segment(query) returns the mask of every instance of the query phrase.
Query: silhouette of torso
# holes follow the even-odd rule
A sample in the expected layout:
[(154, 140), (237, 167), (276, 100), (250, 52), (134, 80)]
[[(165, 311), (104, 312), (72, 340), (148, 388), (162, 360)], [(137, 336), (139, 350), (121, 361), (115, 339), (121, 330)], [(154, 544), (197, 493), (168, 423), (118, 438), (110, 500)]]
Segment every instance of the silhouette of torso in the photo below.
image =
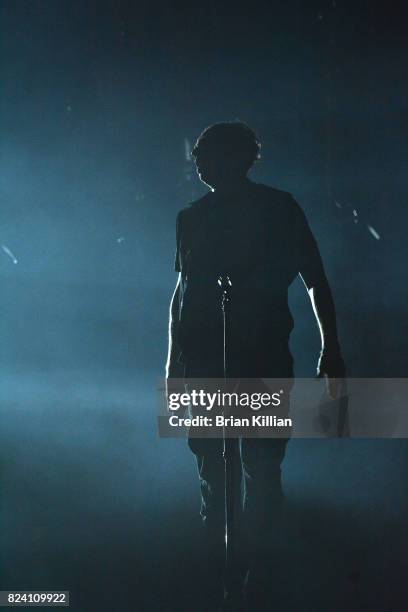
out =
[(220, 288), (216, 282), (220, 274), (228, 274), (232, 282), (229, 347), (230, 363), (240, 364), (245, 376), (250, 376), (249, 364), (255, 369), (257, 376), (292, 376), (292, 360), (288, 346), (289, 335), (293, 327), (293, 320), (288, 305), (288, 288), (300, 269), (302, 258), (315, 256), (317, 247), (302, 211), (290, 194), (247, 180), (239, 192), (227, 197), (211, 192), (180, 212), (177, 221), (177, 247), (175, 267), (181, 274), (179, 335), (178, 339), (185, 361), (194, 360), (204, 361), (217, 359), (222, 355), (223, 331)]

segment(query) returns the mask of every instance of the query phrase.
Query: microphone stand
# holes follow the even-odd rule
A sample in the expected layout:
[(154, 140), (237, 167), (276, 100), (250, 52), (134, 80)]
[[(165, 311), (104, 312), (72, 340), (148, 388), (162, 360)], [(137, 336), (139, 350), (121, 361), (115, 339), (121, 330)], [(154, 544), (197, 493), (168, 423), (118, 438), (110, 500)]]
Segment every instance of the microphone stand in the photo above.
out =
[[(230, 597), (234, 590), (235, 541), (233, 525), (234, 511), (234, 468), (235, 442), (233, 438), (227, 437), (225, 423), (223, 425), (223, 447), (224, 469), (225, 517), (225, 585), (226, 595)], [(224, 377), (224, 384), (227, 384), (228, 372), (228, 355), (227, 351), (229, 344), (229, 331), (231, 300), (231, 292), (232, 284), (228, 275), (220, 275), (218, 279), (218, 284), (221, 289), (221, 305), (223, 316), (223, 355)], [(225, 421), (226, 413), (226, 409), (223, 405), (223, 415)]]

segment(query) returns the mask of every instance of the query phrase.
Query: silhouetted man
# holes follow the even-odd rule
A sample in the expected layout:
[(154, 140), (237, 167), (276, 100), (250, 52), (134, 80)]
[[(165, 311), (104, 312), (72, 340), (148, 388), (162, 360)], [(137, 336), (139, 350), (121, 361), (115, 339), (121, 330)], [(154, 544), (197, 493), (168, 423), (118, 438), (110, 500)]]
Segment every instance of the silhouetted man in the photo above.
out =
[[(258, 378), (293, 378), (293, 362), (289, 347), (289, 336), (294, 324), (288, 305), (288, 287), (299, 273), (309, 294), (321, 333), (322, 347), (317, 369), (319, 375), (337, 379), (345, 374), (337, 336), (334, 305), (316, 242), (303, 212), (290, 194), (249, 180), (246, 175), (259, 155), (260, 145), (254, 132), (244, 123), (217, 123), (205, 129), (198, 139), (192, 152), (201, 181), (211, 188), (207, 194), (179, 212), (177, 219), (177, 246), (175, 264), (179, 277), (171, 303), (169, 352), (166, 372), (167, 378), (223, 378), (223, 333), (219, 291), (216, 280), (221, 273), (228, 273), (233, 283), (233, 304), (230, 317), (228, 372), (229, 377)], [(282, 502), (281, 467), (287, 439), (242, 439), (239, 446), (244, 488), (243, 503), (244, 523), (249, 529), (259, 527), (264, 537)], [(223, 542), (224, 516), (224, 474), (220, 439), (189, 439), (189, 445), (196, 456), (201, 488), (201, 514), (205, 524), (216, 540)], [(331, 379), (331, 393), (336, 394), (336, 381)]]

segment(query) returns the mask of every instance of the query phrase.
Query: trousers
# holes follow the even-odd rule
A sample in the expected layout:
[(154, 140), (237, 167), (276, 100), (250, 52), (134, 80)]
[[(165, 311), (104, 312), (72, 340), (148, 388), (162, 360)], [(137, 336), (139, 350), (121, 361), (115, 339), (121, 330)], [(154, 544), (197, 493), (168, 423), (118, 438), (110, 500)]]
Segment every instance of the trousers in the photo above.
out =
[[(243, 542), (257, 542), (271, 532), (275, 522), (279, 521), (283, 508), (284, 497), (282, 488), (281, 467), (284, 458), (287, 439), (260, 438), (239, 438), (234, 441), (234, 481), (235, 489), (234, 514), (236, 521), (236, 528)], [(222, 453), (222, 439), (203, 439), (189, 438), (188, 445), (196, 457), (201, 495), (201, 506), (200, 513), (204, 524), (213, 533), (222, 534), (224, 529), (225, 510), (224, 487), (224, 461)]]
[[(238, 524), (248, 535), (252, 531), (254, 536), (270, 527), (273, 520), (282, 510), (283, 498), (281, 470), (288, 438), (236, 438), (234, 446), (235, 514)], [(214, 530), (222, 529), (224, 524), (224, 460), (222, 451), (223, 441), (218, 438), (189, 438), (188, 443), (196, 458), (201, 492), (201, 516), (205, 525)], [(234, 376), (256, 377), (261, 376), (292, 378), (293, 373), (291, 356), (286, 346), (284, 350), (277, 352), (274, 360), (258, 352), (258, 359), (230, 359), (231, 366), (230, 370)], [(223, 372), (221, 356), (217, 355), (209, 359), (189, 359), (185, 365), (185, 378), (222, 378)]]

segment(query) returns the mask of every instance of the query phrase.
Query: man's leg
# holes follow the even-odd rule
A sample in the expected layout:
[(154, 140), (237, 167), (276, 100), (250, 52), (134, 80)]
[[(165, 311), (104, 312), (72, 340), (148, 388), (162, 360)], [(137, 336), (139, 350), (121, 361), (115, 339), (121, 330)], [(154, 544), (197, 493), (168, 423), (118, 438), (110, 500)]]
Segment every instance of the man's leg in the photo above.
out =
[(190, 448), (196, 457), (199, 479), (201, 496), (201, 508), (200, 513), (205, 526), (213, 531), (220, 531), (222, 534), (224, 527), (224, 462), (222, 452), (222, 441), (219, 439), (198, 439), (190, 438), (188, 443)]
[[(215, 579), (210, 578), (206, 585), (224, 586), (222, 580), (225, 576), (225, 556), (226, 552), (225, 541), (225, 463), (223, 455), (223, 440), (219, 438), (189, 438), (189, 446), (196, 458), (201, 492), (201, 508), (200, 512), (206, 531), (207, 558), (209, 559), (209, 569)], [(223, 378), (222, 360), (214, 359), (203, 364), (190, 362), (186, 368), (186, 380), (199, 378), (216, 379)], [(234, 489), (234, 526), (238, 527), (238, 523), (242, 508), (241, 491), (242, 469), (238, 439), (234, 445), (233, 467)], [(220, 388), (218, 382), (213, 389), (207, 383), (207, 390), (215, 392)], [(234, 612), (239, 609), (235, 608)]]
[[(208, 560), (208, 577), (206, 584), (208, 588), (219, 601), (226, 592), (225, 573), (225, 480), (225, 466), (222, 451), (222, 439), (189, 439), (189, 446), (196, 456), (201, 492), (201, 508), (200, 512), (206, 532), (206, 556)], [(239, 539), (239, 526), (241, 510), (241, 487), (242, 471), (239, 450), (238, 439), (234, 456), (234, 488), (235, 492), (234, 509), (234, 523), (237, 538)], [(234, 590), (232, 595), (239, 597), (243, 584), (243, 569), (240, 543), (237, 539), (237, 545), (233, 578)]]
[[(283, 494), (281, 474), (281, 466), (284, 459), (288, 438), (273, 438), (256, 437), (252, 438), (241, 438), (241, 455), (244, 489), (244, 496), (243, 511), (247, 537), (255, 539), (255, 544), (267, 541), (268, 536), (276, 534), (277, 522), (282, 516), (284, 498)], [(271, 408), (264, 413), (272, 415), (278, 413), (279, 417), (288, 416), (290, 407), (290, 392), (292, 385), (292, 378), (274, 379), (274, 386), (279, 382), (278, 388), (283, 390), (281, 394), (281, 402), (278, 409)], [(252, 392), (264, 391), (271, 393), (271, 383), (266, 379), (255, 379), (244, 382), (245, 391)], [(264, 433), (261, 427), (260, 436)], [(291, 373), (288, 368), (287, 373)]]
[(273, 582), (271, 578), (274, 574), (275, 564), (280, 562), (280, 547), (279, 542), (285, 532), (283, 507), (284, 501), (281, 478), (281, 465), (284, 458), (287, 439), (263, 439), (247, 438), (242, 440), (241, 450), (244, 484), (244, 502), (242, 538), (247, 559), (248, 579), (245, 589), (248, 602), (251, 606), (258, 606), (259, 610), (269, 610), (270, 603), (273, 599)]
[(218, 439), (198, 439), (190, 438), (188, 443), (196, 458), (199, 479), (201, 498), (201, 507), (200, 512), (205, 530), (204, 550), (200, 551), (206, 560), (207, 569), (202, 581), (208, 599), (215, 607), (222, 601), (224, 589), (223, 582), (223, 576), (225, 560), (225, 545), (224, 535), (225, 531), (224, 520), (224, 462), (222, 454), (222, 441)]
[(244, 522), (247, 528), (248, 534), (252, 533), (255, 539), (264, 538), (274, 526), (274, 521), (280, 518), (284, 499), (281, 478), (281, 467), (284, 457), (287, 439), (274, 439), (244, 438), (241, 444), (242, 465), (244, 480)]

